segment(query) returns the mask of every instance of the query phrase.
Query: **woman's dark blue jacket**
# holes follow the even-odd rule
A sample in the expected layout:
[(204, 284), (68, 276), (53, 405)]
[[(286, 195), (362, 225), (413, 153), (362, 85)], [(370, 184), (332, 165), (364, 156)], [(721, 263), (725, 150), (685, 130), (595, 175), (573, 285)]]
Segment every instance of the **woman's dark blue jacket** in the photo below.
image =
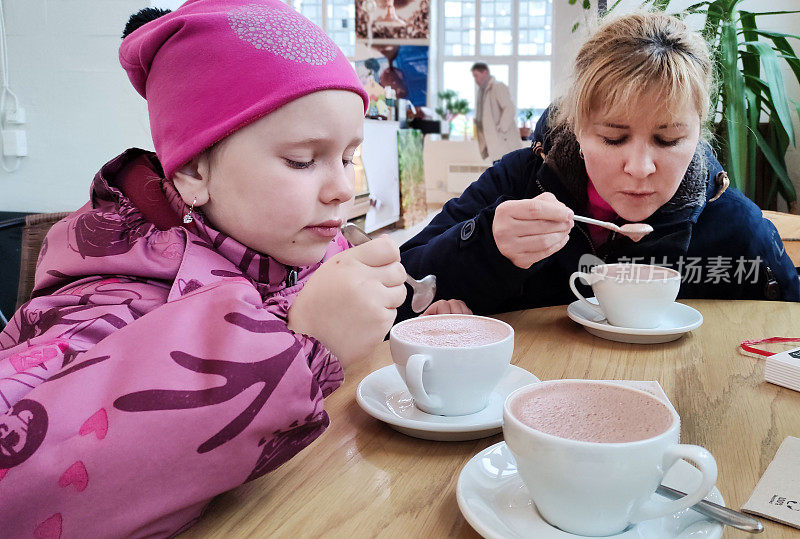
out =
[[(727, 176), (707, 145), (701, 142), (675, 196), (646, 220), (655, 230), (638, 243), (616, 233), (603, 245), (594, 245), (585, 224), (576, 222), (565, 248), (525, 269), (518, 268), (499, 252), (491, 232), (495, 208), (505, 200), (532, 198), (548, 191), (578, 214), (586, 215), (588, 178), (573, 134), (567, 131), (548, 131), (544, 115), (535, 128), (533, 147), (509, 153), (481, 175), (460, 197), (449, 201), (427, 227), (401, 247), (402, 262), (410, 275), (419, 278), (430, 273), (437, 276), (437, 299), (461, 299), (476, 313), (489, 314), (533, 307), (567, 304), (575, 299), (568, 287), (568, 276), (588, 261), (580, 257), (589, 253), (609, 263), (620, 261), (654, 263), (678, 269), (684, 275), (679, 298), (756, 299), (800, 301), (800, 281), (774, 226), (762, 216), (760, 209), (735, 188), (725, 188)], [(399, 311), (398, 320), (414, 316), (407, 303)]]

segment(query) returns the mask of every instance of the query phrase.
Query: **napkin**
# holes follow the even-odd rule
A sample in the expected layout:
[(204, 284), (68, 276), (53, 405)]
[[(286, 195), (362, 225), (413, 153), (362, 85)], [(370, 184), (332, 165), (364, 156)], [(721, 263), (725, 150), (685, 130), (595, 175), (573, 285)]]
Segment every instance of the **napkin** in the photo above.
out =
[(764, 375), (766, 381), (778, 385), (800, 392), (800, 348), (795, 348), (790, 350), (785, 351), (766, 357)]
[(768, 518), (800, 529), (800, 438), (792, 437), (787, 437), (782, 443), (772, 461), (759, 481), (749, 499), (742, 507), (743, 511)]

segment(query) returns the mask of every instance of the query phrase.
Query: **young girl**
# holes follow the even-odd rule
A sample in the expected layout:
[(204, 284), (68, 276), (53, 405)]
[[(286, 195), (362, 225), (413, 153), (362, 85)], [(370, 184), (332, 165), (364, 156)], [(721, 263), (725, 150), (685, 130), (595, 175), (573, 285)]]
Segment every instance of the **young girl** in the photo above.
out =
[[(573, 302), (567, 279), (587, 253), (611, 263), (621, 261), (669, 265), (683, 273), (681, 297), (800, 300), (798, 277), (774, 226), (762, 217), (759, 209), (736, 189), (727, 189), (727, 178), (702, 137), (710, 108), (712, 65), (704, 41), (675, 17), (654, 13), (630, 15), (605, 23), (580, 50), (575, 63), (573, 86), (539, 122), (534, 134), (534, 148), (512, 152), (488, 170), (457, 199), (451, 200), (425, 230), (401, 247), (403, 264), (412, 276), (436, 274), (439, 294), (464, 300), (475, 312), (488, 313)], [(612, 222), (648, 222), (655, 230), (637, 243), (601, 228), (572, 222), (574, 213)]]
[[(342, 382), (342, 365), (367, 355), (385, 336), (405, 295), (398, 248), (385, 237), (351, 249), (339, 232), (343, 204), (353, 196), (352, 156), (360, 141), (367, 97), (348, 61), (322, 31), (279, 0), (191, 0), (175, 11), (142, 25), (141, 15), (130, 22), (118, 56), (136, 90), (147, 99), (156, 154), (133, 148), (112, 160), (94, 177), (89, 204), (54, 226), (42, 246), (34, 295), (0, 335), (0, 536), (13, 537), (173, 536), (193, 522), (213, 496), (275, 469), (317, 438), (330, 423), (322, 402)], [(438, 304), (430, 312), (448, 311), (450, 304)]]

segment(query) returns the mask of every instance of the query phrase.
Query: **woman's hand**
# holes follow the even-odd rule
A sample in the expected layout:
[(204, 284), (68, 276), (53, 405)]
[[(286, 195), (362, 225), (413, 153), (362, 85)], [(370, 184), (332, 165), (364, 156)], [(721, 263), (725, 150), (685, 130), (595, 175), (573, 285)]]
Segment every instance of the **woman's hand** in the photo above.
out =
[(573, 211), (558, 200), (552, 193), (546, 192), (532, 199), (514, 200), (505, 201), (496, 207), (492, 227), (493, 237), (500, 252), (516, 266), (525, 269), (530, 268), (534, 263), (547, 257), (561, 249), (569, 241), (569, 233), (573, 226)]
[(322, 264), (310, 278), (298, 295), (288, 314), (288, 327), (292, 331), (311, 336), (320, 341), (344, 364), (365, 357), (384, 339), (396, 317), (396, 309), (405, 301), (406, 291), (404, 284), (406, 273), (400, 262), (400, 255), (398, 245), (384, 236), (337, 254)]
[(463, 301), (452, 299), (450, 300), (439, 300), (433, 303), (423, 312), (421, 316), (440, 314), (472, 314), (472, 312)]

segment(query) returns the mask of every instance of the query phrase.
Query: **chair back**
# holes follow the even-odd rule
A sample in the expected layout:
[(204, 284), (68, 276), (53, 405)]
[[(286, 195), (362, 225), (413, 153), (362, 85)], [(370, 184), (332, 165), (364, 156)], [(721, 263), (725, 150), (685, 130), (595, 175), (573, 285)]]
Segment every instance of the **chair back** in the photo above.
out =
[(796, 267), (800, 267), (800, 215), (798, 215), (766, 210), (762, 210), (763, 216), (774, 224), (784, 244), (788, 255)]
[(71, 212), (59, 212), (55, 213), (30, 214), (26, 216), (22, 234), (19, 281), (16, 306), (17, 310), (23, 304), (29, 300), (34, 286), (36, 266), (43, 241), (52, 226), (57, 222), (71, 214)]

